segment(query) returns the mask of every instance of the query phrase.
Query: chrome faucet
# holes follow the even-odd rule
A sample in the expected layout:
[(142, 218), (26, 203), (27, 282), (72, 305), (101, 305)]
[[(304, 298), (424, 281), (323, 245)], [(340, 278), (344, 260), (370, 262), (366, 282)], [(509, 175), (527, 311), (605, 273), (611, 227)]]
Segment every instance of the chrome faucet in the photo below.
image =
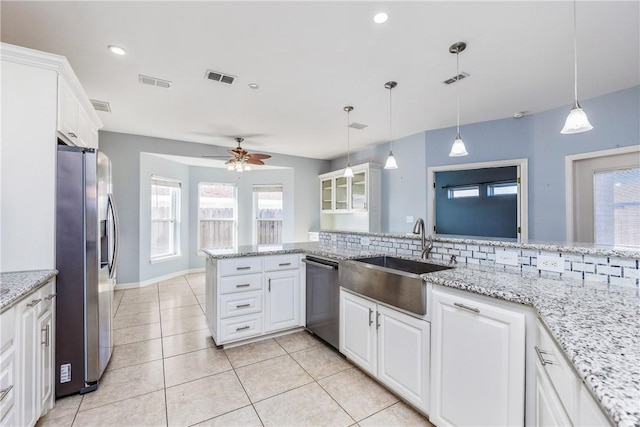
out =
[(429, 235), (429, 241), (428, 245), (426, 244), (425, 231), (425, 226), (423, 218), (418, 218), (416, 221), (412, 230), (413, 234), (421, 234), (421, 247), (422, 251), (421, 254), (421, 258), (428, 259), (430, 253), (433, 247), (433, 239), (431, 235)]

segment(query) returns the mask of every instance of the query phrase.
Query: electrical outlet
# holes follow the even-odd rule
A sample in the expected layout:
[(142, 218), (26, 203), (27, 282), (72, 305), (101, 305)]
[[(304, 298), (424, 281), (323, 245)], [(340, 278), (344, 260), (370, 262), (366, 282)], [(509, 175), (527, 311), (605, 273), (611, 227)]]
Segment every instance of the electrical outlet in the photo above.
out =
[(414, 221), (414, 217), (412, 216), (406, 216), (405, 221), (407, 223), (413, 223)]
[(367, 237), (361, 237), (360, 240), (360, 244), (366, 246), (368, 246), (370, 243), (370, 239)]
[(495, 255), (496, 255), (495, 263), (500, 264), (514, 266), (519, 266), (518, 257), (518, 253), (511, 251), (496, 251)]
[(540, 270), (560, 273), (564, 272), (564, 259), (560, 257), (552, 256), (543, 256), (541, 255), (537, 257), (537, 268)]

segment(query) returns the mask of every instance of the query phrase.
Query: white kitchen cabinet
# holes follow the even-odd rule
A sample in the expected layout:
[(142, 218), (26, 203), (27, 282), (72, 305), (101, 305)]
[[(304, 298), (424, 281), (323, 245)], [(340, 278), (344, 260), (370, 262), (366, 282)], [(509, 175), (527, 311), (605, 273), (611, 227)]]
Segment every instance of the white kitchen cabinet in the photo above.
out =
[(1, 333), (0, 338), (0, 425), (5, 426), (17, 425), (18, 421), (16, 417), (16, 395), (18, 388), (16, 366), (17, 361), (16, 354), (17, 349), (16, 340), (16, 309), (13, 307), (0, 314), (0, 329)]
[(429, 322), (403, 313), (369, 299), (341, 290), (340, 295), (340, 351), (349, 359), (365, 371), (376, 377), (384, 384), (423, 412), (429, 413), (429, 386), (430, 326)]
[(525, 314), (485, 302), (469, 293), (458, 292), (435, 286), (432, 293), (433, 312), (432, 317), (431, 370), (431, 406), (430, 419), (433, 424), (462, 426), (469, 425), (524, 425), (525, 383)]
[(340, 352), (364, 370), (375, 376), (377, 372), (377, 333), (375, 320), (377, 304), (370, 300), (352, 294), (341, 289), (340, 292), (340, 319), (339, 346)]
[(39, 316), (37, 324), (36, 336), (38, 339), (39, 348), (37, 377), (39, 382), (37, 387), (40, 407), (40, 413), (51, 408), (51, 404), (53, 400), (54, 375), (53, 368), (53, 360), (54, 356), (53, 351), (53, 311), (49, 308)]
[(97, 132), (98, 126), (95, 125), (86, 109), (87, 107), (78, 99), (80, 99), (66, 78), (60, 75), (58, 78), (58, 109), (57, 130), (64, 140), (78, 146), (93, 148), (98, 148), (98, 136)]
[(289, 254), (285, 255), (242, 257), (216, 260), (211, 258), (207, 258), (205, 300), (207, 325), (216, 344), (222, 345), (258, 337), (274, 332), (301, 327), (304, 323), (304, 295), (300, 264), (301, 254)]
[(535, 426), (546, 427), (571, 426), (572, 424), (554, 389), (547, 376), (541, 363), (537, 360), (536, 367), (536, 408), (535, 412), (536, 420)]
[(19, 373), (20, 383), (18, 387), (18, 418), (20, 425), (31, 426), (35, 424), (40, 415), (40, 394), (38, 388), (38, 382), (39, 359), (40, 351), (37, 331), (38, 325), (37, 306), (42, 300), (38, 293), (34, 294), (20, 303), (17, 307), (18, 318), (19, 356)]
[(349, 178), (344, 177), (344, 170), (333, 171), (319, 176), (320, 180), (321, 210), (321, 228), (332, 230), (347, 230), (373, 232), (380, 232), (381, 222), (381, 206), (380, 199), (381, 171), (379, 166), (368, 163), (352, 166), (354, 176)]

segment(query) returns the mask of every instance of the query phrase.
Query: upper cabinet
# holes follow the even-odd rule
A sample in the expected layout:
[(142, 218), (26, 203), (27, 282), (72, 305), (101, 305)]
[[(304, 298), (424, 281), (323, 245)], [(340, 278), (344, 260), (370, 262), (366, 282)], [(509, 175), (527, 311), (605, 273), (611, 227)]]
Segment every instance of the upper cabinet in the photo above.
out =
[(321, 228), (331, 230), (361, 231), (372, 232), (380, 231), (380, 195), (381, 167), (368, 163), (352, 166), (354, 177), (344, 177), (344, 169), (320, 175), (321, 219)]
[(85, 103), (81, 101), (86, 95), (73, 90), (68, 78), (63, 75), (58, 75), (58, 106), (57, 129), (60, 137), (67, 142), (79, 146), (93, 148), (98, 148), (98, 128), (102, 125), (91, 116), (96, 112), (87, 109), (88, 98)]

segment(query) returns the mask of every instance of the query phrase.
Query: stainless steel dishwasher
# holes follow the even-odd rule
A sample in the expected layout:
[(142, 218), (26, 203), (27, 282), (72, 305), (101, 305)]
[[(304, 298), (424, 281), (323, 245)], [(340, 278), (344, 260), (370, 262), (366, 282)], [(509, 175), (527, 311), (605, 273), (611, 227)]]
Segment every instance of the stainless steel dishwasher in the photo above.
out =
[(338, 271), (338, 262), (324, 258), (312, 256), (307, 256), (302, 260), (306, 265), (306, 325), (307, 329), (335, 348), (339, 348), (339, 294)]

